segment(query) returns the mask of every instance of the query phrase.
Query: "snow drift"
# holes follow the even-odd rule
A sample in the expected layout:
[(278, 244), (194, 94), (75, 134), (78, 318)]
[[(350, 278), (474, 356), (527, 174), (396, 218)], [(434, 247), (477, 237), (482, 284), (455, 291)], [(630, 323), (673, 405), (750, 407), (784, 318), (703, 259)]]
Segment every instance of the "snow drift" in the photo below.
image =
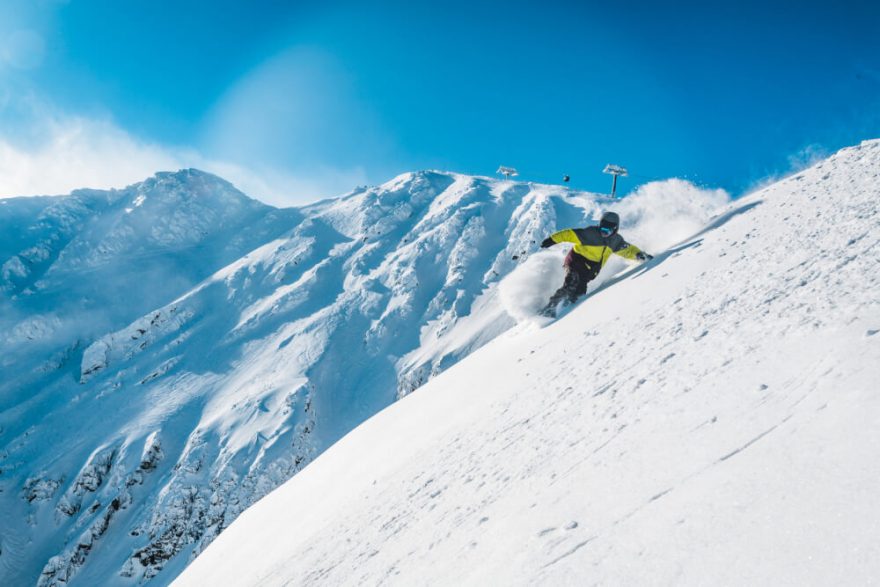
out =
[(538, 584), (869, 584), (880, 575), (878, 536), (880, 477), (880, 297), (880, 140), (843, 151), (805, 171), (733, 203), (690, 238), (658, 254), (656, 260), (617, 276), (559, 321), (543, 329), (532, 326), (509, 331), (351, 432), (290, 481), (244, 513), (180, 576), (175, 585)]

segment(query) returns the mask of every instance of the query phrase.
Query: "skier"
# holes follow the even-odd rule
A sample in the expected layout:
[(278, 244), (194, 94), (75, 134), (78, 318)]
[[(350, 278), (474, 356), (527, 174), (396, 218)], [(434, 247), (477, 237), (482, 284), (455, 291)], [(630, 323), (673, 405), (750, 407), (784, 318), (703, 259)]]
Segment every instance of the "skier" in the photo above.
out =
[(573, 247), (566, 257), (564, 265), (566, 272), (564, 284), (552, 295), (547, 305), (540, 313), (546, 317), (555, 317), (558, 304), (564, 300), (570, 305), (587, 292), (587, 284), (596, 277), (612, 253), (619, 255), (627, 259), (643, 261), (651, 260), (653, 256), (646, 253), (634, 245), (629, 244), (618, 234), (619, 216), (613, 212), (605, 212), (601, 218), (599, 225), (583, 228), (567, 229), (556, 232), (542, 242), (541, 247), (546, 248), (562, 242), (574, 243)]

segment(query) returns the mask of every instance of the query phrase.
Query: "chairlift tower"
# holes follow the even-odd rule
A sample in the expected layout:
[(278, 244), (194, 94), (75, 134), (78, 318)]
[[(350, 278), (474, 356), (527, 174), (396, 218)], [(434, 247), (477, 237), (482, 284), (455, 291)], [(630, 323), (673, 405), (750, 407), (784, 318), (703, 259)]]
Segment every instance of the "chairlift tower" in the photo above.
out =
[(613, 176), (612, 185), (611, 196), (612, 198), (616, 197), (616, 188), (617, 180), (618, 176), (622, 176), (626, 177), (628, 174), (628, 170), (621, 166), (609, 164), (604, 168), (603, 173), (609, 174)]
[(497, 173), (504, 175), (507, 180), (511, 177), (515, 177), (519, 175), (515, 168), (501, 165), (496, 172)]

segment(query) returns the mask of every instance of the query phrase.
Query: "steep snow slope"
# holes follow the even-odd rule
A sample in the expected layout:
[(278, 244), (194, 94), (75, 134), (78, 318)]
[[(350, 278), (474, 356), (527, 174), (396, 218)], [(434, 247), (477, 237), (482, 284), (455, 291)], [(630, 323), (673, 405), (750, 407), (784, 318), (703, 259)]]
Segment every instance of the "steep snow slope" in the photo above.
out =
[(196, 170), (162, 174), (119, 191), (78, 190), (69, 196), (0, 199), (0, 363), (6, 375), (0, 383), (0, 394), (41, 385), (48, 367), (40, 364), (54, 356), (50, 363), (68, 362), (83, 351), (80, 347), (109, 330), (119, 328), (146, 312), (177, 297), (210, 274), (268, 240), (290, 229), (300, 217), (295, 210), (280, 211), (248, 198), (227, 182)]
[[(538, 300), (558, 284), (560, 251), (527, 259), (548, 231), (596, 217), (608, 200), (560, 188), (433, 172), (405, 174), (387, 184), (296, 210), (257, 210), (237, 192), (225, 198), (216, 178), (194, 171), (164, 175), (122, 192), (79, 193), (65, 200), (22, 199), (5, 203), (15, 224), (29, 217), (34, 229), (12, 231), (5, 249), (10, 256), (5, 303), (21, 312), (4, 347), (4, 372), (14, 371), (3, 389), (0, 428), (0, 584), (129, 584), (152, 578), (157, 585), (167, 583), (248, 505), (278, 486), (353, 427), (515, 324), (498, 291), (502, 276), (511, 275), (526, 284), (533, 264), (551, 267), (557, 276), (538, 287)], [(639, 209), (661, 203), (683, 205), (693, 231), (726, 196), (675, 181), (651, 187), (619, 204), (635, 219)], [(630, 223), (627, 228), (649, 248), (669, 245), (680, 226), (653, 240)], [(158, 252), (159, 269), (145, 273), (143, 265)], [(206, 278), (190, 289), (179, 286), (197, 274)], [(249, 243), (254, 249), (240, 258), (227, 256)], [(162, 300), (146, 311), (145, 300)], [(143, 220), (128, 222), (149, 209)], [(200, 189), (202, 179), (215, 187)]]
[(880, 140), (846, 150), (804, 172), (736, 202), (703, 231), (610, 283), (559, 321), (543, 328), (528, 323), (502, 336), (350, 433), (293, 479), (240, 516), (180, 577), (175, 585), (376, 584), (868, 584), (880, 577), (880, 460), (880, 152)]
[[(302, 216), (295, 210), (278, 210), (250, 199), (223, 180), (193, 169), (162, 174), (118, 191), (79, 190), (66, 197), (0, 198), (0, 451), (0, 585), (34, 584), (51, 551), (82, 529), (87, 515), (69, 503), (47, 503), (69, 493), (84, 493), (104, 479), (87, 466), (78, 477), (85, 455), (101, 453), (107, 437), (113, 437), (124, 422), (79, 385), (81, 356), (86, 347), (108, 331), (122, 327), (158, 305), (168, 303), (217, 270), (261, 244), (293, 228)], [(54, 505), (69, 512), (55, 519), (50, 514)]]

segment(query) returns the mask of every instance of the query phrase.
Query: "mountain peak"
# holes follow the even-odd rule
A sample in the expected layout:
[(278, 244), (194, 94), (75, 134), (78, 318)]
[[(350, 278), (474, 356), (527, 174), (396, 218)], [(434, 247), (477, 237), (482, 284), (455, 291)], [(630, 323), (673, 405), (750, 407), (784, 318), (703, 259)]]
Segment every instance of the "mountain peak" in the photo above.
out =
[(410, 185), (416, 182), (426, 182), (441, 181), (460, 177), (460, 174), (447, 171), (423, 169), (405, 172), (400, 174), (389, 180), (381, 184), (379, 187), (386, 190), (393, 191), (401, 189), (405, 186)]
[(201, 183), (212, 183), (220, 185), (232, 187), (231, 183), (215, 174), (195, 168), (185, 168), (175, 171), (161, 171), (154, 174), (151, 179), (162, 181), (174, 181), (182, 184)]
[[(258, 202), (239, 190), (230, 182), (214, 174), (193, 168), (188, 168), (175, 171), (158, 172), (151, 177), (143, 181), (126, 187), (123, 191), (135, 192), (139, 193), (150, 192), (157, 194), (175, 194), (191, 198), (221, 198), (226, 200), (233, 199), (243, 202)], [(261, 207), (268, 205), (260, 203)]]

